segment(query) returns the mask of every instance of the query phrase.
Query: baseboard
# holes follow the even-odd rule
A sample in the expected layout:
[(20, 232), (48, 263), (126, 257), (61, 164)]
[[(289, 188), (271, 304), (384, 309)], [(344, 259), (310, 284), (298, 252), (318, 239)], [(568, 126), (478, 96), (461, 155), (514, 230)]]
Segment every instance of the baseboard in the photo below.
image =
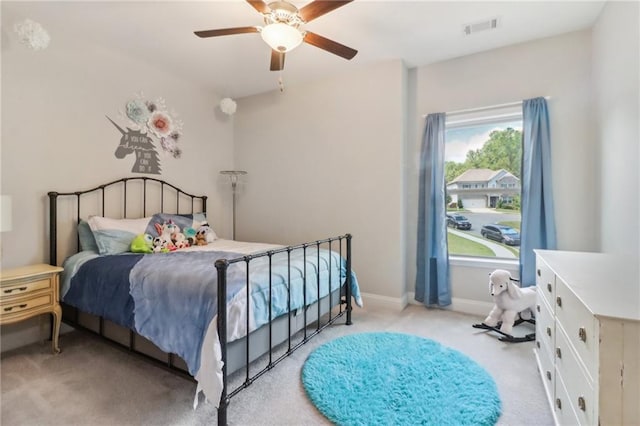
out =
[[(444, 308), (452, 311), (481, 316), (486, 317), (493, 307), (493, 303), (468, 299), (457, 298), (453, 297), (451, 305)], [(422, 303), (415, 300), (415, 293), (409, 292), (406, 297), (410, 304), (422, 305)]]
[(395, 310), (400, 311), (406, 307), (408, 303), (407, 298), (407, 293), (400, 298), (396, 298), (367, 293), (361, 293), (362, 298), (365, 309), (373, 308), (374, 309), (386, 308)]

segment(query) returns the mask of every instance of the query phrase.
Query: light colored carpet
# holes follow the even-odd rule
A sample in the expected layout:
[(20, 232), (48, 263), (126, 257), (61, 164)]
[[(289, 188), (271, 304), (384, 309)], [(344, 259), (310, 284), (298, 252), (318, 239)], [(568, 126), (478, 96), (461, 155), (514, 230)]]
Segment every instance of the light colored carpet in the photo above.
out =
[[(1, 376), (1, 403), (0, 424), (5, 425), (194, 425), (216, 424), (216, 411), (211, 404), (201, 404), (196, 410), (192, 409), (195, 384), (103, 342), (92, 336), (78, 331), (61, 336), (62, 353), (56, 356), (50, 354), (50, 344), (37, 344), (3, 353), (0, 364)], [(301, 369), (308, 354), (321, 344), (345, 334), (367, 331), (392, 331), (430, 338), (466, 354), (487, 370), (495, 380), (502, 402), (502, 415), (498, 421), (499, 425), (552, 425), (553, 421), (533, 354), (533, 342), (513, 344), (504, 343), (483, 331), (472, 328), (472, 324), (480, 322), (483, 318), (440, 310), (430, 310), (420, 306), (410, 306), (402, 312), (379, 309), (354, 309), (353, 326), (337, 325), (324, 331), (232, 399), (228, 413), (228, 422), (232, 425), (325, 425), (330, 424), (307, 399), (300, 378)]]

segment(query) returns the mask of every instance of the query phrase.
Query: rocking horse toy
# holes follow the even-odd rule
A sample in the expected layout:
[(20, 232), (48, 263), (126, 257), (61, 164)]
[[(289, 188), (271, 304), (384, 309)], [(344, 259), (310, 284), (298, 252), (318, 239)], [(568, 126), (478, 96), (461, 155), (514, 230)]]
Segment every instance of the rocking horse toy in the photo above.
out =
[(521, 288), (515, 283), (520, 281), (511, 277), (508, 271), (499, 269), (492, 272), (489, 279), (490, 291), (494, 299), (494, 306), (489, 314), (481, 324), (474, 324), (472, 327), (493, 331), (501, 335), (499, 340), (512, 343), (522, 342), (535, 340), (535, 332), (521, 337), (512, 336), (513, 327), (525, 322), (535, 324), (534, 313), (536, 302), (536, 292), (534, 287), (528, 288)]

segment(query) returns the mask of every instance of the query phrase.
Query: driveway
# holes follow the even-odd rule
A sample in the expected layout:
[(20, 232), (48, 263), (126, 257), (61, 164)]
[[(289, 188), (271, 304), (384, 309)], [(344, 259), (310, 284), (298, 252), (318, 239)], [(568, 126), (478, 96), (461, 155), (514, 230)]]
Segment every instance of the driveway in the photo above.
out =
[(455, 235), (468, 239), (474, 242), (479, 243), (487, 247), (495, 253), (496, 257), (505, 258), (517, 258), (517, 256), (511, 251), (501, 245), (488, 240), (484, 238), (474, 236), (469, 234), (469, 232), (464, 232), (452, 229), (448, 229), (448, 231)]

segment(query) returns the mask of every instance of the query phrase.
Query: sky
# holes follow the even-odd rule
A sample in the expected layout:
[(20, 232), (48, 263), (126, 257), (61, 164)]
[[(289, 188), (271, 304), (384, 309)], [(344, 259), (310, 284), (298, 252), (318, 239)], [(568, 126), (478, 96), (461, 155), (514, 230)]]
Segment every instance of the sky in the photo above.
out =
[(522, 130), (522, 121), (513, 121), (515, 122), (496, 123), (468, 126), (446, 130), (445, 139), (445, 161), (453, 161), (460, 163), (465, 161), (467, 152), (471, 150), (476, 150), (482, 147), (489, 138), (490, 133), (495, 130), (503, 130), (509, 127), (518, 130)]

